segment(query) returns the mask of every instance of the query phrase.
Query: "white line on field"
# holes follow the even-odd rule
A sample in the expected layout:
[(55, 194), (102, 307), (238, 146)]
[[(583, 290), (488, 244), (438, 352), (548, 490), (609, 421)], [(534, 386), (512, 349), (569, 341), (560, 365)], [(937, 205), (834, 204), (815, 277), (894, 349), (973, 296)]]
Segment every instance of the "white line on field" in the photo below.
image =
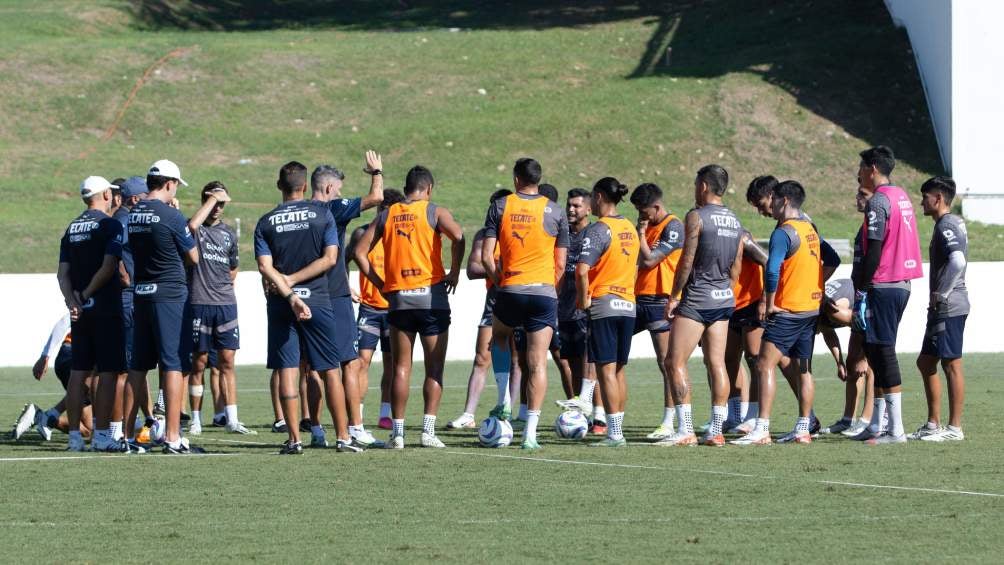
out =
[(891, 485), (881, 485), (836, 481), (822, 480), (818, 480), (819, 483), (831, 485), (836, 485), (865, 488), (900, 490), (947, 494), (955, 494), (975, 496), (994, 497), (999, 497), (1004, 498), (1004, 494), (969, 491), (915, 487), (907, 487)]

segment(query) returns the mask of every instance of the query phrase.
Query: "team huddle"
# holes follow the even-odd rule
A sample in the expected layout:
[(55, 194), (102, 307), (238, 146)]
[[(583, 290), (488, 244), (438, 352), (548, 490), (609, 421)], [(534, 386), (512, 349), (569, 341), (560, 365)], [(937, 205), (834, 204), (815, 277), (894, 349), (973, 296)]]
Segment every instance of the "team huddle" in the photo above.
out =
[[(436, 433), (451, 315), (450, 299), (465, 268), (468, 279), (485, 279), (486, 292), (463, 413), (446, 425), (452, 429), (476, 428), (485, 447), (506, 447), (520, 431), (522, 450), (540, 450), (537, 434), (547, 388), (548, 356), (558, 367), (564, 394), (555, 428), (561, 438), (603, 437), (596, 447), (625, 447), (626, 372), (634, 334), (649, 331), (664, 384), (663, 420), (646, 438), (662, 446), (810, 443), (818, 433), (840, 434), (873, 444), (962, 440), (962, 338), (969, 306), (965, 282), (967, 239), (964, 221), (950, 212), (956, 185), (949, 177), (932, 177), (920, 187), (923, 212), (936, 222), (930, 249), (930, 293), (927, 328), (918, 361), (928, 403), (928, 421), (908, 436), (902, 418), (902, 377), (896, 354), (897, 331), (915, 279), (923, 277), (917, 221), (910, 197), (889, 179), (896, 162), (890, 149), (881, 145), (860, 153), (856, 204), (864, 219), (855, 242), (851, 279), (832, 279), (841, 260), (804, 209), (806, 191), (798, 181), (762, 176), (751, 180), (745, 197), (750, 206), (777, 222), (764, 250), (724, 201), (730, 175), (716, 164), (696, 172), (693, 188), (694, 207), (680, 218), (667, 210), (660, 187), (646, 182), (631, 190), (612, 176), (567, 192), (563, 209), (536, 160), (521, 158), (513, 166), (513, 189), (496, 190), (489, 198), (484, 225), (472, 238), (469, 255), (464, 231), (449, 210), (432, 202), (435, 182), (431, 171), (418, 165), (407, 172), (402, 192), (384, 188), (381, 156), (367, 151), (364, 171), (371, 179), (368, 195), (342, 198), (343, 173), (330, 165), (309, 169), (295, 160), (281, 167), (276, 184), (283, 201), (259, 220), (254, 232), (254, 252), (266, 300), (274, 432), (288, 434), (279, 453), (302, 454), (307, 432), (313, 447), (329, 446), (321, 415), (326, 403), (339, 452), (405, 448), (405, 418), (416, 342), (424, 351), (422, 447), (445, 448)], [(35, 427), (47, 441), (56, 427), (69, 433), (69, 450), (83, 451), (87, 435), (95, 451), (131, 453), (157, 446), (174, 455), (202, 451), (182, 435), (182, 421), (188, 419), (188, 436), (200, 435), (204, 371), (212, 366), (213, 425), (241, 434), (255, 433), (238, 420), (234, 356), (239, 340), (234, 280), (238, 269), (237, 234), (221, 220), (230, 191), (218, 180), (204, 186), (201, 207), (187, 220), (178, 209), (176, 191), (185, 184), (177, 165), (167, 160), (155, 162), (144, 179), (87, 178), (80, 187), (87, 209), (69, 225), (61, 242), (58, 279), (69, 313), (54, 330), (33, 373), (40, 379), (58, 345), (55, 367), (67, 395), (48, 411), (29, 403), (15, 423), (15, 438)], [(821, 334), (847, 387), (842, 418), (824, 429), (815, 415), (812, 358), (816, 334)], [(387, 442), (377, 440), (362, 424), (371, 361), (379, 345), (383, 362), (379, 427), (391, 430)], [(792, 431), (775, 438), (769, 430), (778, 370), (789, 384), (799, 407)], [(700, 346), (711, 391), (710, 419), (695, 427), (688, 360)], [(480, 426), (475, 415), (490, 367), (497, 386), (497, 402)], [(949, 425), (941, 426), (939, 363), (948, 379)], [(375, 206), (376, 217), (346, 237), (349, 222)], [(160, 383), (156, 404), (147, 389), (147, 372), (159, 367)], [(359, 270), (358, 294), (350, 288), (347, 265), (354, 260)], [(846, 358), (835, 328), (851, 327)], [(618, 211), (626, 197), (637, 212), (636, 222)], [(191, 413), (184, 413), (186, 379)]]

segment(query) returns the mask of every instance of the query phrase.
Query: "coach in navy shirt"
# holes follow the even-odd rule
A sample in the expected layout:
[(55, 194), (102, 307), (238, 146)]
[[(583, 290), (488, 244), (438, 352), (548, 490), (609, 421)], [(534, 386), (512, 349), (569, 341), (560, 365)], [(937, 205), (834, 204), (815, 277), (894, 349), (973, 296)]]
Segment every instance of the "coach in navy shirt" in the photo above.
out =
[(131, 359), (132, 345), (134, 300), (133, 283), (135, 275), (134, 263), (131, 249), (128, 243), (128, 224), (130, 211), (140, 200), (145, 199), (148, 192), (145, 179), (139, 176), (132, 176), (125, 180), (119, 187), (118, 191), (121, 197), (121, 204), (115, 211), (112, 217), (122, 225), (124, 238), (122, 249), (122, 257), (120, 269), (122, 282), (122, 316), (125, 329), (126, 356), (127, 364)]

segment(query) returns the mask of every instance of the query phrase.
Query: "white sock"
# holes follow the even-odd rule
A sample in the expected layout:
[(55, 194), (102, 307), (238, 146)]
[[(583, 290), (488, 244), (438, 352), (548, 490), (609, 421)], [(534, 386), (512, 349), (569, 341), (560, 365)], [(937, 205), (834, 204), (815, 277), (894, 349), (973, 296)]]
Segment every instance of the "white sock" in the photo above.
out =
[(239, 423), (238, 414), (238, 408), (236, 404), (232, 405), (225, 405), (225, 413), (227, 420), (228, 426), (235, 426)]
[(756, 425), (754, 433), (758, 433), (769, 434), (769, 428), (770, 420), (762, 418), (757, 418)]
[(905, 433), (903, 425), (901, 412), (902, 404), (902, 393), (888, 393), (884, 395), (886, 403), (886, 408), (889, 415), (889, 427), (888, 431), (890, 435), (898, 437)]
[(876, 395), (873, 402), (873, 412), (871, 420), (867, 429), (872, 433), (877, 435), (880, 431), (884, 417), (886, 408), (886, 401), (884, 397)]
[(623, 439), (622, 425), (624, 416), (624, 412), (619, 412), (609, 414), (609, 425), (607, 433), (608, 439), (617, 440)]
[(362, 420), (364, 412), (364, 404), (362, 403), (361, 402), (359, 406), (360, 416), (360, 420)]
[(664, 416), (661, 425), (667, 428), (672, 429), (674, 425), (675, 414), (676, 410), (675, 407), (664, 407)]
[(322, 437), (325, 435), (325, 431), (321, 425), (311, 425), (311, 434), (314, 436)]
[(810, 417), (798, 417), (796, 422), (795, 429), (796, 434), (805, 434), (809, 433), (811, 421)]
[(405, 423), (404, 419), (392, 419), (392, 436), (404, 437), (404, 429)]
[(423, 433), (431, 435), (435, 435), (435, 430), (436, 416), (434, 415), (425, 414), (423, 417)]
[(749, 417), (748, 415), (751, 402), (740, 401), (740, 416), (738, 421), (741, 422), (746, 421)]
[(192, 410), (191, 415), (191, 422), (201, 424), (201, 410)]
[(109, 431), (110, 433), (111, 439), (117, 441), (123, 437), (122, 426), (122, 421), (114, 421), (110, 423)]
[(523, 437), (525, 442), (536, 441), (537, 429), (541, 411), (539, 410), (529, 410), (526, 415), (526, 423)]
[(584, 378), (582, 381), (580, 393), (579, 397), (581, 401), (592, 405), (593, 400), (594, 390), (597, 382)]
[(727, 417), (728, 413), (728, 406), (712, 405), (712, 414), (710, 427), (707, 433), (711, 437), (717, 436), (722, 434), (723, 424)]
[(593, 418), (593, 422), (600, 422), (607, 423), (607, 416), (604, 407), (594, 405)]
[(676, 406), (678, 426), (678, 433), (681, 435), (692, 435), (694, 432), (692, 416), (692, 404), (680, 404)]
[(390, 418), (391, 414), (391, 404), (388, 402), (381, 402), (380, 407), (380, 419), (386, 418)]
[(511, 398), (509, 388), (510, 375), (512, 363), (511, 352), (507, 344), (500, 346), (493, 341), (491, 347), (491, 356), (494, 375), (498, 390), (498, 399), (497, 404), (507, 406), (511, 405)]
[(527, 404), (520, 404), (517, 419), (522, 420), (526, 420), (528, 416), (528, 408)]

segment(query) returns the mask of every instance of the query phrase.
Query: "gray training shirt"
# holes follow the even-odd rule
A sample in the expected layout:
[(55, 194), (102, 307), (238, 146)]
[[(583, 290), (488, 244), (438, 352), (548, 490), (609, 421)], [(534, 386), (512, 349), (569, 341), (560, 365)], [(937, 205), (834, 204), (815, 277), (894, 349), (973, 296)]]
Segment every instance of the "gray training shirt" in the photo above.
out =
[(696, 209), (701, 221), (701, 227), (696, 254), (691, 272), (683, 292), (682, 304), (698, 310), (706, 310), (735, 307), (735, 300), (732, 288), (731, 269), (738, 251), (741, 240), (742, 227), (740, 221), (730, 209), (716, 204), (708, 204)]
[[(612, 235), (610, 229), (605, 223), (597, 222), (591, 224), (585, 229), (581, 253), (578, 258), (578, 262), (593, 268), (608, 249), (612, 241)], [(608, 294), (592, 300), (589, 312), (590, 319), (596, 319), (618, 316), (634, 318), (636, 316), (634, 303), (613, 294)]]
[(199, 248), (200, 261), (189, 269), (190, 304), (205, 305), (236, 305), (233, 283), (231, 279), (230, 271), (239, 267), (238, 243), (236, 233), (226, 224), (220, 222), (212, 226), (204, 225), (199, 228), (196, 233), (197, 244)]
[[(936, 222), (929, 249), (932, 302), (930, 306), (939, 319), (970, 314), (970, 305), (965, 280), (966, 263), (968, 259), (968, 243), (967, 230), (963, 219), (953, 214), (946, 214)], [(934, 303), (934, 294), (937, 294), (937, 304)]]
[(575, 268), (581, 252), (584, 235), (590, 226), (588, 225), (578, 232), (569, 231), (569, 243), (565, 273), (558, 291), (558, 322), (574, 321), (582, 318), (586, 315), (584, 311), (576, 308), (576, 293)]

